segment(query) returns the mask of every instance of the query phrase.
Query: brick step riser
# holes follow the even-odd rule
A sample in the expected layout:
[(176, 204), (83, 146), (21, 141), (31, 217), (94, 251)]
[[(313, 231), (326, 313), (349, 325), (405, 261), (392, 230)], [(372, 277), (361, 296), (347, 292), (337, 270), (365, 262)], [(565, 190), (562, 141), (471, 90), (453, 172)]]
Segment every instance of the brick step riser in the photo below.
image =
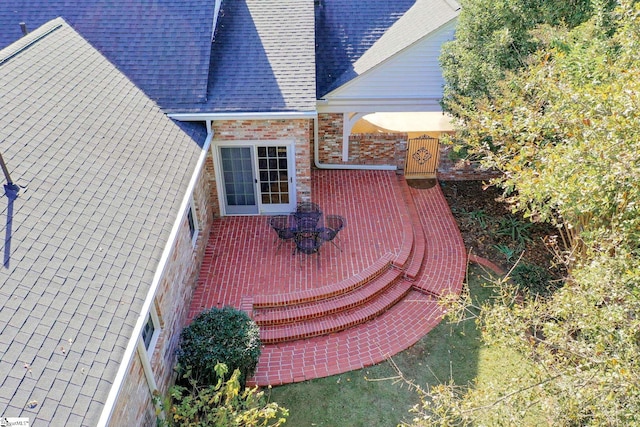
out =
[[(260, 326), (271, 326), (282, 325), (320, 318), (356, 308), (369, 303), (387, 290), (403, 277), (400, 271), (390, 269), (384, 274), (379, 276), (374, 280), (369, 282), (357, 289), (342, 296), (329, 298), (311, 303), (292, 305), (287, 307), (275, 309), (283, 312), (269, 316), (270, 309), (259, 309), (254, 307), (253, 312), (253, 320)], [(384, 280), (384, 283), (375, 283), (379, 280)], [(266, 316), (272, 318), (260, 319)]]
[(434, 291), (416, 286), (412, 286), (412, 290), (419, 292), (424, 295), (431, 297), (436, 300), (440, 300), (442, 297), (442, 295)]
[[(303, 322), (291, 326), (287, 334), (273, 337), (273, 330), (269, 328), (262, 328), (260, 332), (260, 337), (263, 345), (270, 345), (327, 335), (345, 330), (365, 323), (377, 317), (387, 311), (404, 298), (412, 289), (411, 285), (407, 285), (402, 287), (400, 292), (391, 299), (370, 313), (366, 313), (366, 308), (374, 304), (372, 303), (356, 309), (344, 312), (334, 316), (339, 321), (333, 322), (331, 326), (323, 327), (314, 329)], [(379, 295), (378, 299), (382, 299), (391, 292), (387, 292), (383, 295)], [(353, 316), (354, 312), (360, 311), (361, 316)], [(317, 321), (317, 318), (312, 321)]]
[(425, 247), (423, 235), (421, 229), (415, 232), (414, 244), (410, 261), (408, 263), (408, 267), (404, 271), (405, 277), (409, 280), (414, 280), (418, 277), (421, 272), (425, 254)]
[(284, 307), (315, 302), (337, 297), (353, 291), (376, 279), (385, 273), (391, 266), (390, 255), (386, 255), (371, 267), (369, 272), (356, 281), (350, 279), (334, 286), (329, 287), (326, 289), (308, 291), (287, 295), (280, 295), (256, 296), (253, 300), (253, 306), (255, 310), (259, 309)]

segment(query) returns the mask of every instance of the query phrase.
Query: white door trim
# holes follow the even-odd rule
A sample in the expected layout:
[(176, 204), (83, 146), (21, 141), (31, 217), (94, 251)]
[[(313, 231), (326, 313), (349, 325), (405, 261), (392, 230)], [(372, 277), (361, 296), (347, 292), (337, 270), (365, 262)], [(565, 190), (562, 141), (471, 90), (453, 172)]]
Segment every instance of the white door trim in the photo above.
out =
[[(295, 207), (296, 201), (296, 180), (295, 149), (295, 140), (235, 140), (237, 141), (214, 140), (211, 144), (211, 151), (214, 167), (216, 183), (216, 190), (218, 197), (219, 210), (222, 216), (227, 216), (225, 198), (225, 194), (223, 186), (224, 181), (222, 173), (222, 163), (220, 157), (220, 147), (251, 147), (254, 175), (259, 181), (259, 173), (257, 159), (257, 146), (287, 146), (287, 154), (288, 168), (290, 180), (290, 205)], [(261, 199), (261, 193), (258, 181), (255, 185), (255, 191), (258, 210), (258, 214), (232, 214), (236, 216), (255, 215), (285, 213), (289, 212), (270, 211), (269, 209), (265, 209)]]

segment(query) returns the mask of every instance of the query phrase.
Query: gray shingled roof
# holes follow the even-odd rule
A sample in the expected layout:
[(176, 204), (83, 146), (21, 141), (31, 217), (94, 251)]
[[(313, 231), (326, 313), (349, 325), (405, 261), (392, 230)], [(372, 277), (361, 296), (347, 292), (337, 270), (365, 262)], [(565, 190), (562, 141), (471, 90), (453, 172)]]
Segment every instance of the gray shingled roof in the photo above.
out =
[(370, 0), (365, 3), (340, 0), (320, 0), (320, 4), (316, 9), (316, 45), (317, 92), (319, 98), (379, 64), (427, 35), (456, 17), (460, 6), (453, 0)]
[(91, 425), (96, 423), (144, 300), (200, 152), (203, 134), (196, 129), (192, 139), (121, 73), (60, 18), (49, 23), (0, 52), (0, 149), (14, 182), (24, 187), (13, 202), (5, 195), (0, 196), (0, 234), (2, 238), (0, 282), (0, 416), (29, 417), (33, 425)]
[(262, 112), (285, 111), (315, 111), (314, 23), (313, 0), (233, 0), (223, 2), (214, 42), (212, 46), (208, 96), (208, 102), (203, 105), (194, 105), (189, 108), (178, 108), (182, 112)]
[(0, 50), (22, 37), (19, 23), (24, 21), (30, 31), (49, 21), (60, 16), (68, 22), (87, 40), (115, 64), (149, 96), (165, 108), (205, 101), (206, 95), (215, 0), (204, 1), (196, 0), (166, 0), (144, 1), (116, 0), (18, 0), (0, 8)]

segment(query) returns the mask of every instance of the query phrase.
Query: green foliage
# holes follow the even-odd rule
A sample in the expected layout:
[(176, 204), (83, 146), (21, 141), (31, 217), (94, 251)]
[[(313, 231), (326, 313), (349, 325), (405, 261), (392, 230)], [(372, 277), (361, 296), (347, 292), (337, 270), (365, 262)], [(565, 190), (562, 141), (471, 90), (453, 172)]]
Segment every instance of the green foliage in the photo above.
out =
[(603, 30), (593, 21), (568, 33), (547, 30), (548, 45), (530, 60), (529, 67), (518, 74), (510, 75), (497, 85), (492, 98), (478, 101), (474, 112), (469, 111), (465, 131), (472, 150), (483, 155), (484, 165), (503, 171), (504, 175), (496, 182), (505, 188), (515, 209), (527, 216), (555, 222), (567, 231), (571, 245), (587, 247), (602, 237), (610, 242), (612, 237), (632, 240), (639, 244), (640, 217), (639, 206), (635, 201), (640, 197), (640, 164), (637, 153), (640, 149), (640, 107), (636, 94), (640, 88), (640, 61), (636, 52), (640, 48), (635, 12), (613, 14), (611, 26), (617, 30), (610, 36), (610, 28)]
[(470, 156), (470, 154), (467, 146), (459, 144), (454, 144), (448, 154), (448, 158), (453, 161), (464, 160), (468, 159)]
[(525, 66), (493, 85), (490, 97), (478, 98), (465, 112), (465, 136), (476, 153), (483, 155), (485, 164), (505, 172), (497, 182), (504, 188), (514, 209), (531, 218), (553, 221), (564, 233), (569, 251), (566, 255), (570, 267), (564, 285), (547, 298), (522, 298), (518, 287), (506, 281), (497, 283), (500, 297), (482, 309), (479, 318), (485, 344), (516, 350), (527, 362), (513, 380), (488, 382), (464, 390), (448, 385), (430, 389), (423, 399), (422, 416), (414, 425), (523, 425), (542, 424), (569, 426), (639, 426), (640, 418), (640, 296), (640, 96), (640, 5), (633, 1), (621, 1), (621, 8), (610, 14), (601, 13), (570, 31), (549, 27), (537, 29), (538, 51), (528, 57)]
[(194, 318), (191, 324), (182, 331), (180, 338), (180, 346), (178, 350), (178, 372), (183, 375), (189, 370), (196, 381), (200, 384), (208, 385), (217, 383), (218, 374), (215, 369), (219, 363), (223, 363), (233, 371), (239, 369), (241, 373), (240, 381), (243, 385), (247, 377), (253, 374), (261, 352), (261, 345), (258, 327), (252, 319), (245, 313), (232, 307), (225, 307), (221, 309), (215, 308), (204, 311)]
[(486, 212), (482, 209), (478, 209), (478, 210), (471, 211), (466, 213), (469, 217), (472, 220), (478, 224), (482, 229), (486, 229), (488, 225), (489, 221), (489, 217)]
[(518, 250), (509, 246), (500, 244), (501, 245), (495, 245), (493, 246), (498, 252), (504, 256), (506, 261), (509, 262), (511, 261), (518, 251)]
[(501, 295), (494, 303), (483, 307), (479, 319), (485, 343), (491, 347), (508, 348), (519, 353), (525, 361), (520, 371), (505, 379), (474, 384), (473, 388), (463, 389), (450, 383), (430, 388), (423, 397), (420, 414), (413, 426), (488, 425), (535, 425), (539, 423), (563, 426), (640, 425), (640, 362), (637, 357), (640, 346), (640, 319), (636, 315), (640, 309), (640, 263), (626, 254), (614, 257), (604, 254), (575, 270), (573, 280), (546, 299), (519, 299), (518, 289), (507, 282), (496, 282)]
[(520, 262), (512, 270), (510, 276), (511, 280), (516, 284), (520, 291), (532, 296), (548, 296), (554, 291), (557, 286), (548, 270), (540, 266), (525, 262)]
[(263, 391), (258, 391), (257, 387), (253, 388), (241, 388), (240, 380), (241, 372), (236, 369), (229, 377), (227, 365), (217, 364), (214, 369), (217, 379), (216, 383), (206, 386), (201, 386), (192, 377), (190, 371), (186, 372), (183, 379), (188, 383), (188, 387), (175, 385), (170, 388), (168, 398), (162, 399), (156, 396), (155, 400), (160, 409), (157, 423), (159, 427), (252, 427), (265, 426), (276, 427), (285, 423), (288, 413), (288, 409), (280, 407), (276, 402), (267, 402)]
[(511, 238), (515, 242), (522, 246), (531, 241), (530, 230), (532, 223), (523, 221), (517, 218), (510, 216), (499, 219), (497, 234), (507, 236)]
[(616, 4), (615, 0), (605, 0), (598, 2), (590, 0), (460, 0), (461, 10), (458, 20), (455, 40), (444, 45), (440, 59), (444, 77), (446, 82), (443, 102), (445, 109), (463, 118), (465, 109), (469, 108), (473, 109), (473, 100), (486, 96), (491, 97), (493, 89), (504, 77), (507, 72), (520, 69), (527, 65), (528, 56), (536, 51), (540, 45), (540, 39), (531, 31), (541, 24), (555, 25), (565, 25), (572, 28), (589, 19), (597, 8), (609, 9)]

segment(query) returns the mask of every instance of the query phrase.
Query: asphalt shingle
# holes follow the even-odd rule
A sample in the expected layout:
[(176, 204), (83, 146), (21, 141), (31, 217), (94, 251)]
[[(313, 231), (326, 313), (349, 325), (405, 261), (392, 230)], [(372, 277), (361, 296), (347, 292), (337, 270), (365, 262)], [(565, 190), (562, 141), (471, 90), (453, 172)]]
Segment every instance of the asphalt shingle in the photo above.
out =
[(179, 111), (208, 112), (303, 112), (315, 110), (315, 54), (313, 0), (236, 0), (223, 2), (211, 51), (208, 97), (206, 104), (179, 107)]
[(359, 2), (343, 0), (320, 0), (315, 12), (317, 93), (319, 98), (382, 62), (456, 17), (460, 8), (456, 0), (368, 0), (365, 7)]
[[(30, 31), (57, 17), (62, 17), (74, 27), (77, 31), (161, 106), (178, 106), (185, 103), (203, 102), (206, 96), (210, 49), (215, 1), (173, 0), (140, 1), (120, 0), (47, 0), (25, 1), (12, 1), (10, 7), (0, 7), (0, 49), (18, 40), (22, 35), (19, 23), (24, 22)], [(97, 72), (96, 76), (114, 80), (112, 84), (122, 77)], [(51, 100), (69, 96), (67, 92), (61, 92)], [(79, 60), (71, 63), (91, 67)], [(70, 87), (64, 91), (71, 91), (76, 88)], [(43, 66), (42, 61), (38, 61), (38, 66)]]
[(14, 201), (3, 195), (0, 206), (3, 263), (0, 267), (0, 294), (5, 300), (0, 309), (0, 415), (11, 417), (29, 416), (31, 423), (92, 425), (98, 419), (142, 305), (200, 152), (206, 133), (203, 127), (190, 124), (178, 125), (162, 113), (161, 109), (62, 19), (55, 19), (0, 52), (0, 150), (15, 183), (24, 186)]

